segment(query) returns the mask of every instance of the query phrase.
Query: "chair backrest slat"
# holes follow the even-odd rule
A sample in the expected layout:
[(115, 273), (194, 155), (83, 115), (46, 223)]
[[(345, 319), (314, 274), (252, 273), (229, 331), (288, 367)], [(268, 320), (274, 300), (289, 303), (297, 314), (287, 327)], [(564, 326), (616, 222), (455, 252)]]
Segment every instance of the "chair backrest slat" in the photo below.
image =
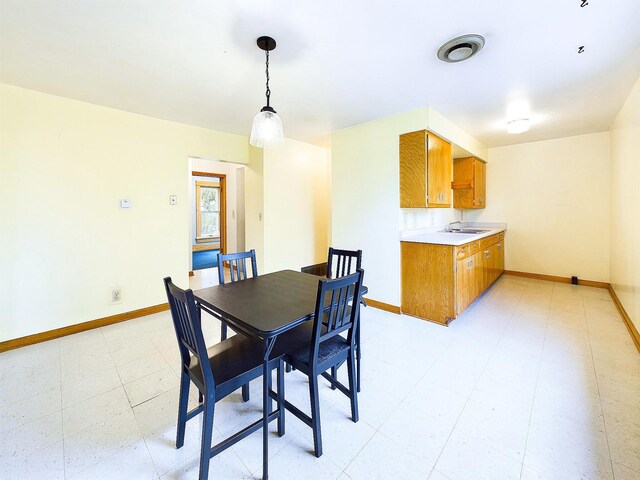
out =
[(360, 297), (364, 272), (361, 268), (354, 273), (337, 279), (323, 279), (319, 280), (315, 311), (314, 325), (310, 350), (310, 358), (312, 362), (317, 362), (317, 355), (321, 343), (348, 329), (347, 341), (353, 346), (355, 341), (354, 332), (359, 319)]
[(218, 254), (218, 264), (219, 284), (225, 284), (224, 271), (224, 263), (228, 263), (230, 270), (230, 280), (232, 283), (250, 278), (248, 275), (248, 269), (246, 263), (249, 259), (251, 263), (251, 277), (255, 277), (258, 276), (257, 264), (255, 250), (249, 250), (251, 251), (229, 254)]
[(215, 383), (208, 357), (207, 350), (201, 326), (201, 312), (195, 301), (192, 290), (183, 290), (173, 284), (170, 277), (165, 277), (164, 282), (177, 340), (182, 362), (183, 368), (189, 368), (192, 354), (197, 360), (202, 372), (202, 377), (205, 382), (205, 388), (209, 391), (213, 392), (215, 388)]
[(362, 250), (357, 250), (355, 251), (351, 250), (335, 249), (330, 247), (328, 252), (327, 269), (327, 278), (338, 278), (353, 274), (358, 270), (362, 268)]

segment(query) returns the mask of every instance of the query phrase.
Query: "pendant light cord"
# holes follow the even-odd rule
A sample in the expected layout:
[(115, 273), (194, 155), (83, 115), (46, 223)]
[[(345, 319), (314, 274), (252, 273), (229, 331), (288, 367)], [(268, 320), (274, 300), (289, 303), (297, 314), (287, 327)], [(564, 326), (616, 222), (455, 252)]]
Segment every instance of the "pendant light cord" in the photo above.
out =
[(269, 108), (270, 104), (270, 95), (271, 93), (269, 85), (269, 79), (270, 81), (269, 72), (269, 50), (266, 50), (266, 93), (267, 105)]

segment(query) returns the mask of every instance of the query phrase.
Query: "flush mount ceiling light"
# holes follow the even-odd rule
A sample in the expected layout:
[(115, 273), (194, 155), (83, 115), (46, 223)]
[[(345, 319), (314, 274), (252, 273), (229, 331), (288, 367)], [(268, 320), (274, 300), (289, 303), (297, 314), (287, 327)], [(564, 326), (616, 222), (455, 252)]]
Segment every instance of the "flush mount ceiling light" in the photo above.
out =
[(478, 53), (485, 46), (485, 39), (481, 35), (475, 34), (467, 34), (455, 38), (447, 42), (440, 47), (437, 53), (438, 58), (444, 62), (453, 63), (459, 62), (467, 59)]
[(250, 138), (250, 144), (256, 147), (263, 148), (267, 148), (277, 146), (284, 143), (284, 138), (282, 122), (274, 109), (270, 106), (269, 67), (269, 52), (276, 48), (276, 42), (273, 38), (266, 36), (262, 36), (257, 39), (257, 44), (259, 48), (265, 51), (266, 59), (266, 104), (254, 118)]
[(529, 119), (525, 118), (512, 120), (507, 123), (507, 132), (510, 134), (518, 134), (523, 133), (529, 130), (530, 124)]

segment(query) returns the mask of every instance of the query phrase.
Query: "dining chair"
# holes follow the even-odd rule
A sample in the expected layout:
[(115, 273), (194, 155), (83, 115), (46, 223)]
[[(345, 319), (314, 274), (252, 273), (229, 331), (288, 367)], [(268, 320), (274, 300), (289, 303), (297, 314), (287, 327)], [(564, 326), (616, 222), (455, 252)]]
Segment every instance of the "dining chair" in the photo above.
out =
[[(326, 274), (327, 278), (338, 278), (352, 274), (361, 268), (362, 258), (362, 250), (354, 250), (336, 249), (329, 246)], [(358, 322), (355, 341), (356, 349), (356, 373), (357, 391), (361, 392), (361, 358), (360, 323)], [(332, 377), (337, 380), (337, 371), (341, 365), (337, 365), (332, 368)], [(361, 299), (362, 305), (366, 306), (365, 300)], [(331, 389), (336, 389), (333, 385)]]
[[(247, 260), (250, 260), (251, 266), (251, 277), (259, 276), (257, 267), (256, 254), (254, 249), (247, 252), (243, 252), (228, 254), (218, 254), (218, 266), (219, 284), (225, 284), (224, 266), (227, 262), (229, 267), (231, 283), (249, 278), (247, 266)], [(221, 339), (224, 340), (227, 338), (227, 324), (221, 317)]]
[(359, 269), (361, 269), (362, 257), (362, 250), (351, 250), (337, 249), (329, 247), (327, 262), (327, 278), (339, 278), (354, 273)]
[[(209, 348), (206, 347), (201, 327), (201, 311), (194, 299), (192, 290), (183, 290), (173, 284), (169, 276), (164, 281), (181, 358), (181, 373), (176, 444), (176, 448), (181, 448), (184, 443), (186, 422), (201, 413), (204, 414), (202, 432), (199, 473), (199, 480), (207, 480), (210, 459), (262, 427), (262, 418), (215, 445), (211, 448), (215, 404), (250, 381), (262, 377), (263, 365), (263, 350), (260, 344), (252, 339), (240, 334), (225, 340)], [(269, 373), (277, 367), (277, 393), (271, 390), (271, 372), (267, 378), (269, 394), (277, 400), (278, 412), (278, 433), (281, 437), (284, 433), (284, 407), (283, 403), (284, 381), (284, 364), (282, 356), (270, 360)], [(199, 403), (197, 407), (188, 412), (189, 389), (192, 382), (199, 390)], [(276, 414), (269, 409), (268, 415)]]
[[(304, 324), (299, 328), (284, 334), (280, 348), (285, 348), (285, 361), (299, 371), (308, 376), (311, 408), (311, 416), (307, 415), (289, 402), (282, 400), (287, 408), (313, 430), (315, 456), (319, 458), (322, 454), (322, 447), (319, 400), (318, 376), (322, 375), (333, 386), (349, 397), (351, 405), (351, 417), (354, 422), (359, 421), (358, 412), (355, 365), (355, 333), (359, 319), (360, 302), (355, 301), (350, 305), (351, 300), (360, 297), (364, 272), (361, 268), (355, 274), (335, 279), (319, 279), (313, 324)], [(326, 372), (334, 366), (346, 362), (348, 369), (348, 388)], [(347, 332), (346, 339), (339, 334)]]

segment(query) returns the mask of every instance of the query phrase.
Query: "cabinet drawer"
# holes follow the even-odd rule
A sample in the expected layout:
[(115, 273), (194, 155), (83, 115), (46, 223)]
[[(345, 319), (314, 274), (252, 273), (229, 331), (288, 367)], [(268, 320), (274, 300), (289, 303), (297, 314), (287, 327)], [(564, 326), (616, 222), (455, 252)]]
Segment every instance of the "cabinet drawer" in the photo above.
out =
[(467, 257), (476, 253), (480, 250), (480, 246), (479, 241), (474, 241), (476, 242), (471, 242), (461, 246), (456, 247), (455, 252), (456, 260), (461, 260)]
[(499, 233), (501, 234), (496, 234), (479, 240), (480, 244), (480, 249), (483, 250), (498, 242), (504, 238), (504, 232)]

